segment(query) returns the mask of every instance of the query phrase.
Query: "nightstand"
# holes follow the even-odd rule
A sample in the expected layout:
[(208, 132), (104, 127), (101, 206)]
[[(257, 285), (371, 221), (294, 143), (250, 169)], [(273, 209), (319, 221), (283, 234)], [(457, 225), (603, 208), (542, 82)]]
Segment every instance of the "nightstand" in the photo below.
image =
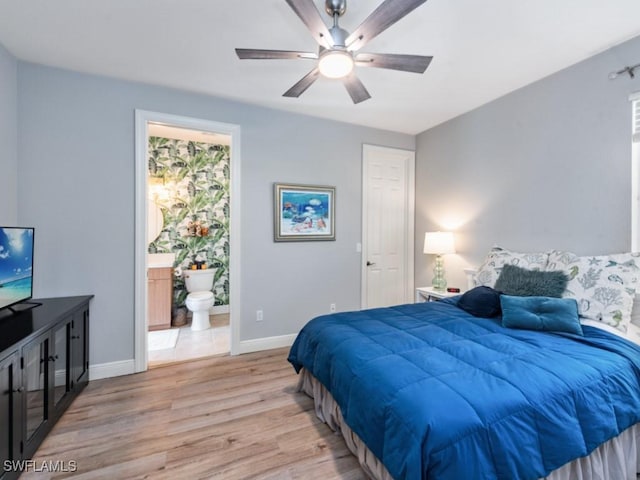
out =
[(455, 293), (446, 291), (436, 290), (432, 287), (420, 287), (416, 288), (415, 303), (427, 302), (432, 301), (436, 301), (441, 299), (459, 295), (463, 294), (461, 292)]

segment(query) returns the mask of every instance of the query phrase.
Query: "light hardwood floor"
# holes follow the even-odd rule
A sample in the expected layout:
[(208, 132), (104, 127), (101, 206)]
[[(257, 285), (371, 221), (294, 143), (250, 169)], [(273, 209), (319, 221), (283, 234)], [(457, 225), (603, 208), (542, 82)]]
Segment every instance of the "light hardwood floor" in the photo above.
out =
[(216, 479), (327, 480), (334, 479), (363, 480), (367, 478), (345, 445), (341, 435), (334, 433), (315, 416), (312, 399), (296, 391), (297, 375), (286, 360), (287, 348), (233, 357), (217, 357), (156, 368), (139, 374), (91, 382), (55, 426), (34, 457), (35, 462), (52, 461), (77, 462), (78, 472), (49, 474), (26, 472), (20, 479), (76, 478), (81, 479)]

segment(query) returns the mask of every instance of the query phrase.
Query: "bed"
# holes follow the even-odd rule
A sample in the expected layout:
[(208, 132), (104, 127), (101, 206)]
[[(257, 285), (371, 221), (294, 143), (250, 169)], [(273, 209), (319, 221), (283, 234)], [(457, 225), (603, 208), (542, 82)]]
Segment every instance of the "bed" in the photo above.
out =
[[(576, 268), (576, 262), (590, 263), (582, 257), (554, 255), (546, 252), (541, 270), (566, 271), (573, 275), (565, 291), (580, 306), (581, 334), (504, 327), (500, 316), (493, 318), (478, 317), (458, 307), (458, 299), (327, 315), (313, 319), (302, 329), (291, 348), (289, 360), (300, 374), (300, 389), (314, 398), (317, 415), (333, 429), (341, 432), (368, 475), (377, 479), (417, 479), (440, 480), (479, 479), (635, 479), (640, 466), (640, 347), (628, 338), (632, 306), (621, 321), (618, 304), (614, 320), (597, 313), (594, 320), (587, 317), (596, 309), (598, 295), (592, 294), (587, 305), (572, 281), (588, 272), (593, 280), (593, 266)], [(601, 278), (630, 293), (638, 280), (627, 257), (606, 257), (600, 263), (608, 268), (615, 264), (616, 272), (604, 269)], [(490, 282), (495, 283), (506, 263), (533, 267), (512, 251), (501, 257), (492, 250), (475, 277), (482, 278), (488, 268), (494, 272)]]

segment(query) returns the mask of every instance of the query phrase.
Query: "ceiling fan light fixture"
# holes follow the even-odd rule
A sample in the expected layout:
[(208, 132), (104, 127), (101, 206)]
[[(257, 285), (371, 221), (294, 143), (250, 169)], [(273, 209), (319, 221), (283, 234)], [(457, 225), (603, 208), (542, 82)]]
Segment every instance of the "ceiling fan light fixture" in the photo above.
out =
[(348, 52), (344, 50), (328, 50), (321, 55), (318, 65), (319, 70), (322, 75), (328, 78), (337, 79), (348, 76), (353, 71), (354, 65), (354, 60), (352, 55)]
[(354, 72), (355, 67), (371, 67), (423, 74), (433, 57), (416, 55), (359, 53), (360, 49), (381, 33), (428, 0), (384, 0), (351, 34), (339, 26), (339, 19), (346, 12), (348, 0), (324, 0), (326, 13), (333, 19), (333, 27), (328, 27), (316, 6), (322, 0), (284, 0), (312, 34), (319, 47), (317, 53), (286, 50), (247, 49), (239, 48), (234, 49), (239, 59), (313, 59), (315, 66), (311, 70), (282, 95), (293, 99), (301, 96), (321, 75), (326, 78), (341, 80), (355, 105), (372, 97)]

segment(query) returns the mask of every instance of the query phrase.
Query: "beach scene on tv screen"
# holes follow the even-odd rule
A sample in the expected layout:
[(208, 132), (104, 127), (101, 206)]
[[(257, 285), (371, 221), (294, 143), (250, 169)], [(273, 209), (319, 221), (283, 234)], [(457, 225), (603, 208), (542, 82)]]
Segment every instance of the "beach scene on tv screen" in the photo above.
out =
[(32, 292), (32, 268), (33, 246), (33, 230), (17, 228), (0, 228), (0, 308), (20, 301), (29, 298)]

